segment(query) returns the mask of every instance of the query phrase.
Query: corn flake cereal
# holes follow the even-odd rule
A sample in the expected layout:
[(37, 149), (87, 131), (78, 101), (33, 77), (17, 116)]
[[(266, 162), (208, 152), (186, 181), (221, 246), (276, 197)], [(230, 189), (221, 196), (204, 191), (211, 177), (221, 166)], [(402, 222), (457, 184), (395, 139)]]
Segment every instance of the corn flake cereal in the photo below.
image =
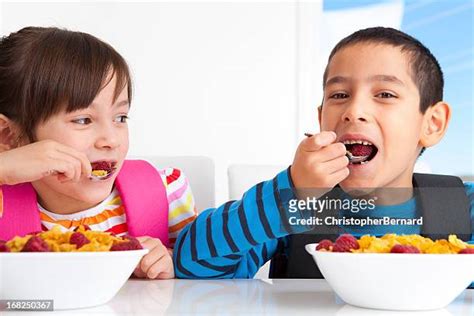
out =
[[(457, 235), (449, 235), (448, 240), (444, 239), (434, 240), (416, 234), (408, 235), (387, 234), (381, 237), (377, 237), (368, 235), (364, 235), (358, 239), (349, 234), (344, 234), (345, 238), (343, 241), (340, 236), (334, 244), (329, 240), (324, 240), (319, 243), (316, 249), (320, 251), (341, 252), (364, 253), (410, 253), (433, 254), (469, 254), (474, 253), (474, 245), (471, 245), (457, 238)], [(338, 243), (345, 242), (352, 239), (354, 244), (349, 248), (338, 247)]]
[(138, 240), (131, 236), (121, 237), (114, 236), (111, 233), (86, 230), (82, 225), (75, 231), (62, 232), (59, 226), (54, 226), (51, 230), (47, 231), (30, 234), (23, 237), (15, 237), (4, 244), (6, 246), (4, 252), (98, 252), (122, 250), (132, 250), (143, 249)]

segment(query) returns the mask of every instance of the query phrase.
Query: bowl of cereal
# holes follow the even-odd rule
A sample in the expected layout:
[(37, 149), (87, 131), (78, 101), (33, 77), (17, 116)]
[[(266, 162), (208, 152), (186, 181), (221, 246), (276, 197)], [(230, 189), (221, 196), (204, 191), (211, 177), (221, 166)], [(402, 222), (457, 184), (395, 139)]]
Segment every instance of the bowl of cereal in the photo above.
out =
[(0, 242), (0, 300), (9, 301), (25, 300), (23, 301), (41, 300), (52, 306), (41, 305), (43, 308), (68, 309), (89, 307), (104, 304), (114, 297), (130, 276), (142, 257), (149, 251), (142, 248), (141, 244), (133, 237), (118, 237), (108, 233), (86, 230), (82, 227), (76, 232), (61, 232), (58, 226), (47, 232), (34, 233), (21, 237), (16, 237), (7, 242)]
[(474, 245), (469, 245), (451, 235), (448, 240), (433, 240), (417, 235), (400, 235), (388, 234), (380, 238), (367, 235), (357, 239), (347, 233), (339, 237), (335, 242), (324, 240), (317, 244), (306, 244), (306, 251), (312, 256), (326, 280), (338, 296), (347, 303), (359, 307), (388, 310), (432, 310), (442, 308), (448, 305), (474, 281)]

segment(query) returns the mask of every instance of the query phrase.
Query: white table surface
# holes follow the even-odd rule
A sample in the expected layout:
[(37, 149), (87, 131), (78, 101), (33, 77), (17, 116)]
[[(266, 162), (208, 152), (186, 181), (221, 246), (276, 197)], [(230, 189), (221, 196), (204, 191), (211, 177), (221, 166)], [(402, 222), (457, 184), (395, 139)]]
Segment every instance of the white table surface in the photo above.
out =
[[(205, 315), (239, 315), (260, 314), (273, 315), (277, 314), (288, 315), (310, 315), (314, 316), (325, 315), (362, 315), (366, 316), (377, 315), (395, 315), (399, 316), (410, 315), (474, 315), (474, 290), (465, 290), (457, 299), (444, 309), (424, 312), (392, 312), (359, 308), (348, 305), (339, 299), (324, 280), (261, 280), (257, 279), (245, 280), (171, 280), (155, 281), (130, 279), (113, 299), (108, 304), (92, 308), (75, 310), (34, 313), (35, 316), (52, 315), (158, 315), (169, 314), (192, 315), (196, 314)], [(16, 314), (23, 316), (33, 313), (29, 312), (5, 312), (5, 316)]]

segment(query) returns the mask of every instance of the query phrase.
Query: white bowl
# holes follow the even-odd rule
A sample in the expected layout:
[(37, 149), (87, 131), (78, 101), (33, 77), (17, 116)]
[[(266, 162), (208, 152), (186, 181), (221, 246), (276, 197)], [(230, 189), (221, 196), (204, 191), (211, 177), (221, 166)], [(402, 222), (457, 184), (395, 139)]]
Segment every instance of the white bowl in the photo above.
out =
[(339, 253), (316, 251), (316, 243), (306, 245), (306, 251), (312, 255), (324, 277), (339, 297), (347, 303), (358, 307), (391, 310), (431, 310), (445, 307), (467, 288), (474, 279), (474, 255), (464, 254), (414, 254), (360, 253)]
[(141, 250), (104, 252), (68, 252), (58, 253), (54, 252), (34, 253), (0, 253), (0, 300), (53, 300), (54, 309), (68, 309), (88, 307), (104, 304), (114, 297), (130, 276), (142, 257), (147, 253), (147, 249)]

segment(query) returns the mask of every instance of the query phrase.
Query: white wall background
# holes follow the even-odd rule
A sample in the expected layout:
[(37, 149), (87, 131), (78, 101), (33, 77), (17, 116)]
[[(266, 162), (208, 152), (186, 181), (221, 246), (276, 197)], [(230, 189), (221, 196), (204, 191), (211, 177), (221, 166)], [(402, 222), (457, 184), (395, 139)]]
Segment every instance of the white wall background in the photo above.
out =
[(157, 2), (137, 3), (108, 2), (103, 3), (42, 3), (2, 2), (1, 7), (1, 31), (4, 35), (28, 25), (56, 26), (90, 33), (110, 43), (127, 59), (133, 72), (135, 96), (130, 117), (131, 155), (202, 155), (212, 157), (216, 163), (217, 201), (227, 200), (226, 169), (229, 163), (257, 163), (290, 164), (296, 144), (296, 98), (295, 6), (294, 2), (274, 3), (161, 3)]
[(216, 164), (216, 196), (218, 204), (228, 199), (226, 171), (229, 164), (236, 163), (290, 165), (297, 145), (305, 131), (318, 132), (316, 109), (321, 100), (321, 78), (330, 48), (342, 37), (359, 28), (371, 25), (400, 26), (402, 5), (401, 0), (355, 12), (322, 13), (322, 1), (293, 1), (237, 2), (165, 2), (151, 1), (139, 3), (123, 2), (73, 2), (69, 1), (43, 2), (0, 1), (0, 34), (5, 35), (29, 25), (61, 27), (90, 33), (113, 45), (129, 62), (133, 75), (135, 92), (130, 121), (131, 140), (130, 155), (202, 155), (212, 157)]
[[(322, 78), (330, 52), (335, 45), (343, 38), (358, 30), (374, 26), (385, 26), (400, 29), (404, 10), (403, 0), (393, 0), (374, 5), (367, 5), (357, 8), (328, 11), (322, 11), (322, 1), (301, 1), (298, 5), (298, 32), (300, 36), (298, 54), (299, 67), (298, 71), (299, 77), (299, 86), (298, 127), (300, 135), (316, 127), (315, 122), (317, 118), (317, 108), (322, 102)], [(354, 0), (353, 2), (363, 4), (363, 0)], [(325, 0), (344, 2), (345, 0)]]

